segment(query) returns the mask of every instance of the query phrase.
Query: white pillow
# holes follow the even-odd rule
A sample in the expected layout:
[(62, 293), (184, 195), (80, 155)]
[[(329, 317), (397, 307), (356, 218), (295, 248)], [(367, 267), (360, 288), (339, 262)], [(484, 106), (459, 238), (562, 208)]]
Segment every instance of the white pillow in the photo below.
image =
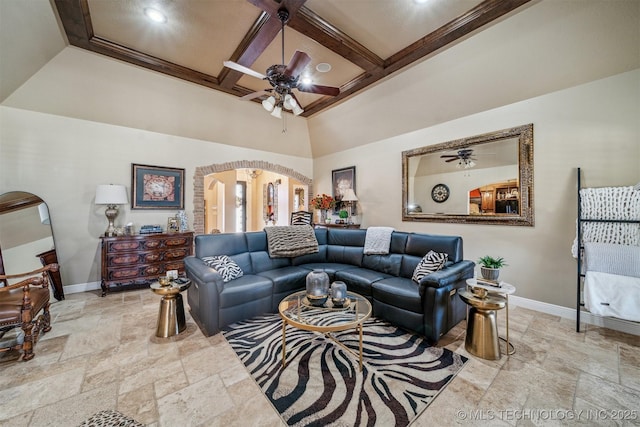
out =
[(438, 253), (430, 250), (422, 259), (418, 264), (415, 269), (412, 278), (413, 282), (419, 283), (422, 278), (432, 273), (441, 269), (444, 265), (448, 259), (448, 254), (444, 253)]
[(218, 255), (220, 256), (203, 257), (202, 259), (205, 264), (211, 267), (217, 271), (222, 277), (224, 282), (228, 282), (229, 281), (243, 276), (243, 272), (237, 263), (236, 263), (226, 255)]

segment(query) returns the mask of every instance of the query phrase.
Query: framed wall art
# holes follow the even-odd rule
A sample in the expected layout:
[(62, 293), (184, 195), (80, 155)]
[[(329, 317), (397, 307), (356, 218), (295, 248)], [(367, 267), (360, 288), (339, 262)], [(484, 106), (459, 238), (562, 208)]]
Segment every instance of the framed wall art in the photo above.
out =
[[(356, 170), (355, 166), (345, 168), (332, 170), (332, 178), (333, 196), (338, 202), (335, 209), (336, 214), (340, 210), (345, 208), (342, 199), (347, 189), (352, 189), (357, 196), (356, 183)], [(357, 215), (357, 203), (352, 203), (352, 215)]]
[(132, 209), (163, 209), (180, 210), (184, 209), (184, 169), (136, 164), (132, 164)]

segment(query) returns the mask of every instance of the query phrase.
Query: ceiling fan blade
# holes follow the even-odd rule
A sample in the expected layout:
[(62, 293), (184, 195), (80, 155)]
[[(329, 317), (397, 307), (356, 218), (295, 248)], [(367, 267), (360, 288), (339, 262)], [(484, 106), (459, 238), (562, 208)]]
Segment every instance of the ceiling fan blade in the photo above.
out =
[(249, 68), (231, 61), (224, 61), (223, 63), (225, 67), (235, 70), (254, 77), (261, 79), (266, 79), (266, 76)]
[(323, 95), (336, 96), (340, 94), (340, 89), (336, 87), (317, 85), (311, 84), (313, 85), (298, 86), (298, 90), (309, 93), (319, 94)]
[(300, 51), (295, 51), (284, 72), (284, 75), (289, 76), (287, 77), (297, 76), (301, 73), (311, 60), (310, 56), (304, 52)]
[(239, 98), (241, 100), (250, 100), (261, 96), (264, 95), (270, 94), (272, 90), (261, 90), (263, 91), (259, 91), (251, 93)]
[(446, 162), (450, 162), (458, 160), (457, 156), (456, 158), (454, 158), (444, 161)]
[(457, 158), (460, 156), (456, 155), (442, 155), (439, 157), (444, 158), (451, 157), (455, 158)]

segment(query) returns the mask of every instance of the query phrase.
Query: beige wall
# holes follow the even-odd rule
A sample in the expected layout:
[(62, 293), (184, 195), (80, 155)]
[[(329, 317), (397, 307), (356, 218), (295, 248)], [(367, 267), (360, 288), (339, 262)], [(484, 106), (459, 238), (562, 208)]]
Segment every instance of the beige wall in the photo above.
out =
[[(19, 190), (36, 194), (48, 204), (64, 285), (81, 284), (100, 280), (99, 236), (105, 231), (107, 224), (103, 206), (94, 205), (96, 185), (109, 183), (126, 185), (130, 191), (132, 163), (185, 168), (185, 208), (189, 217), (189, 223), (193, 225), (193, 178), (196, 167), (239, 160), (263, 160), (292, 169), (308, 177), (312, 177), (312, 159), (221, 144), (123, 127), (5, 107), (0, 107), (0, 193)], [(131, 210), (129, 206), (123, 206), (116, 222), (118, 226), (131, 221), (138, 227), (143, 224), (166, 224), (168, 217), (175, 215), (175, 211)]]
[[(465, 258), (474, 260), (485, 254), (505, 257), (509, 264), (500, 277), (518, 287), (518, 296), (568, 307), (575, 306), (576, 265), (570, 251), (575, 232), (576, 204), (576, 167), (583, 167), (583, 183), (588, 186), (610, 186), (631, 185), (640, 182), (640, 69), (612, 77), (524, 101), (330, 155), (315, 159), (314, 172), (316, 192), (331, 192), (331, 169), (356, 165), (359, 208), (364, 226), (383, 225), (392, 226), (399, 230), (463, 236)], [(401, 222), (401, 151), (520, 125), (534, 123), (534, 143), (535, 227), (525, 227)]]

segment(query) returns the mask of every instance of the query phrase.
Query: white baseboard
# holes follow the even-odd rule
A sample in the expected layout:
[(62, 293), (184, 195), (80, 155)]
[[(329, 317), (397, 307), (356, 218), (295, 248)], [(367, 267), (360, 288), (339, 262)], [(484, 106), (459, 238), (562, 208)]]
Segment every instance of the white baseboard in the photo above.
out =
[(101, 289), (101, 281), (91, 282), (64, 286), (63, 290), (65, 294), (71, 294), (97, 290)]
[[(640, 323), (611, 317), (605, 317), (593, 314), (587, 311), (581, 311), (580, 315), (581, 323), (585, 323), (610, 329), (626, 333), (640, 336)], [(520, 297), (514, 295), (509, 297), (509, 302), (517, 306), (573, 320), (576, 321), (576, 310), (574, 309), (547, 303)]]

